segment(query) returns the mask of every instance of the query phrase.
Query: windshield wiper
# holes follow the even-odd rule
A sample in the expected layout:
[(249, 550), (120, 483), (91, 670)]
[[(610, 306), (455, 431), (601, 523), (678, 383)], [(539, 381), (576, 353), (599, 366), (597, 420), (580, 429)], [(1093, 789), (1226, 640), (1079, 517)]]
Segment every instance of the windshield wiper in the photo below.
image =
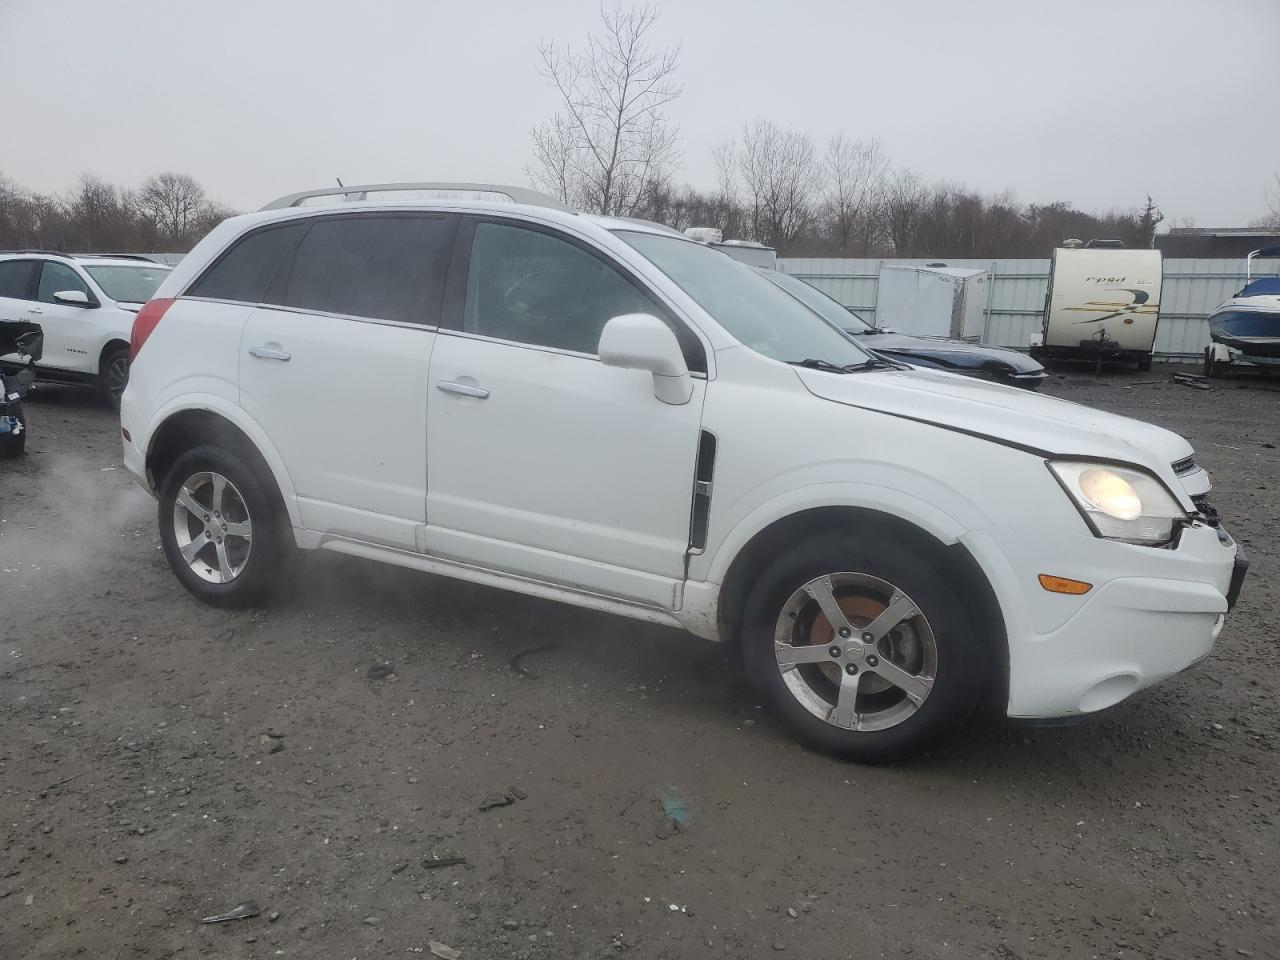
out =
[(887, 367), (891, 365), (877, 358), (872, 357), (860, 362), (844, 365), (835, 364), (825, 360), (808, 358), (796, 361), (786, 361), (791, 365), (843, 374), (863, 371), (881, 367)]

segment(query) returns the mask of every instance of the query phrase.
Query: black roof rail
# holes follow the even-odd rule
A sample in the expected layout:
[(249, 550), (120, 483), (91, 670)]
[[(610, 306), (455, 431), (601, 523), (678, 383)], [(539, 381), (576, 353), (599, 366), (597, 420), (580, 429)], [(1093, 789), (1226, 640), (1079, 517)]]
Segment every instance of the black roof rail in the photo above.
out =
[(0, 250), (0, 254), (8, 255), (19, 254), (31, 254), (57, 256), (69, 259), (74, 258), (71, 254), (61, 251), (42, 249), (30, 248), (26, 249)]

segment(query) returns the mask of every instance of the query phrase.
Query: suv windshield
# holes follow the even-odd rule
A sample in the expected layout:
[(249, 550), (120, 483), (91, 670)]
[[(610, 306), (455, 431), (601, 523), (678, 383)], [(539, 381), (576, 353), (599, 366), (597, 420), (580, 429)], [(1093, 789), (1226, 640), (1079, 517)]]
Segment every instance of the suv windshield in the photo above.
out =
[(109, 265), (85, 266), (86, 270), (107, 296), (114, 301), (123, 302), (144, 303), (151, 299), (154, 292), (169, 272), (170, 268), (155, 264)]
[(873, 327), (859, 316), (823, 292), (798, 278), (772, 270), (757, 268), (760, 275), (790, 294), (828, 321), (851, 333), (860, 334), (872, 331)]
[(877, 363), (874, 357), (856, 344), (846, 333), (756, 273), (753, 269), (716, 250), (679, 237), (618, 230), (615, 234), (632, 246), (685, 291), (739, 342), (762, 355), (785, 362), (839, 368)]

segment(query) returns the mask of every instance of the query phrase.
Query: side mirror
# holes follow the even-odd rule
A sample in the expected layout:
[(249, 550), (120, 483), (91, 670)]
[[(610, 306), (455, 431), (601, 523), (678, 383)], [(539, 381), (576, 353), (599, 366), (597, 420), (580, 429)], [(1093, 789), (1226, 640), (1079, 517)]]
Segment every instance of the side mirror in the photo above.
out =
[(85, 292), (80, 290), (66, 290), (53, 293), (55, 303), (81, 307), (89, 307), (93, 305)]
[(647, 314), (628, 314), (611, 318), (602, 330), (598, 350), (601, 362), (608, 366), (646, 370), (652, 373), (655, 397), (664, 403), (679, 405), (689, 402), (693, 392), (693, 384), (679, 343), (673, 331), (657, 317)]

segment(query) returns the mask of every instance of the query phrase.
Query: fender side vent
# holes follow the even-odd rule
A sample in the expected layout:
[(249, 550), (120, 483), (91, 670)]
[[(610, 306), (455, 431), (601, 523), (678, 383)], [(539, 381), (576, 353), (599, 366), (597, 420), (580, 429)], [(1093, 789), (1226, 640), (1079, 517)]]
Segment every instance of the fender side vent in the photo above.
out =
[(700, 435), (699, 446), (695, 470), (691, 517), (690, 550), (694, 552), (701, 552), (706, 545), (717, 442), (715, 436), (710, 432), (703, 430)]

